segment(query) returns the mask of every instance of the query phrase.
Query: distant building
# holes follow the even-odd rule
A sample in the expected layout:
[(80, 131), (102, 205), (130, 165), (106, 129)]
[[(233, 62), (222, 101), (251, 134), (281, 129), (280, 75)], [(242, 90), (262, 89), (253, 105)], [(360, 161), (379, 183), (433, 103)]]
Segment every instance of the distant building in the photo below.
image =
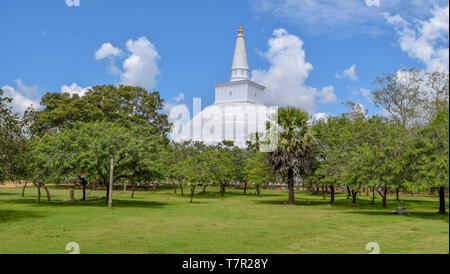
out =
[(186, 124), (181, 128), (181, 132), (177, 133), (174, 139), (177, 141), (184, 141), (189, 140), (202, 141), (208, 144), (213, 144), (218, 143), (224, 140), (230, 141), (234, 141), (234, 144), (240, 147), (245, 147), (250, 135), (256, 132), (265, 133), (266, 122), (276, 110), (266, 106), (263, 103), (265, 87), (250, 80), (249, 75), (250, 72), (247, 59), (245, 43), (245, 37), (242, 33), (242, 29), (240, 26), (238, 35), (236, 37), (236, 42), (231, 70), (231, 77), (229, 82), (215, 83), (215, 102), (196, 115)]

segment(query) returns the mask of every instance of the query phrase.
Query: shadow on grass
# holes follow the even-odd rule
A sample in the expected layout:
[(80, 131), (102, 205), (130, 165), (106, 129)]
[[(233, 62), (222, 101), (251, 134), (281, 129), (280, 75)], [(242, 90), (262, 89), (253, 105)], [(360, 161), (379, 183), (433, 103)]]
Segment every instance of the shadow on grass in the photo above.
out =
[[(387, 207), (383, 208), (380, 199), (376, 200), (374, 205), (370, 199), (358, 199), (356, 205), (352, 207), (352, 200), (343, 198), (346, 196), (342, 196), (334, 201), (336, 202), (331, 206), (336, 209), (342, 210), (346, 210), (342, 212), (349, 214), (360, 214), (370, 216), (392, 216), (388, 212), (395, 209), (400, 205), (403, 205), (407, 208), (408, 214), (404, 216), (395, 215), (395, 216), (427, 219), (444, 221), (448, 223), (449, 221), (449, 214), (438, 214), (438, 205), (436, 201), (418, 200), (419, 199), (409, 200), (405, 200), (402, 202), (394, 200), (388, 200)], [(307, 195), (296, 198), (294, 207), (303, 206), (325, 206), (329, 204), (329, 199), (325, 200), (317, 198), (309, 198), (311, 195)], [(288, 199), (287, 197), (284, 199), (252, 201), (257, 204), (278, 205), (287, 205)], [(428, 209), (431, 211), (423, 211), (423, 209)]]
[(358, 214), (370, 216), (397, 216), (400, 218), (418, 218), (434, 220), (441, 220), (446, 222), (449, 223), (449, 217), (448, 213), (444, 214), (440, 214), (436, 212), (420, 212), (412, 211), (407, 213), (407, 215), (393, 215), (388, 213), (388, 210), (383, 211), (348, 211), (343, 213), (352, 214)]
[(10, 210), (0, 209), (0, 224), (3, 223), (13, 222), (18, 221), (25, 219), (36, 218), (41, 218), (45, 217), (45, 215), (41, 213), (29, 211), (14, 210)]
[(4, 192), (0, 192), (0, 196), (6, 196), (19, 195), (16, 193), (12, 193)]
[[(3, 201), (3, 203), (8, 204), (24, 204), (40, 206), (63, 207), (107, 207), (106, 203), (104, 199), (91, 199), (84, 201), (67, 201), (55, 200), (48, 202), (47, 200), (43, 201), (41, 199), (41, 204), (37, 204), (35, 199), (14, 199), (12, 200)], [(169, 205), (168, 203), (164, 203), (160, 202), (146, 200), (128, 199), (113, 199), (113, 207), (132, 208), (150, 208), (163, 207)]]
[[(257, 197), (257, 195), (253, 193), (255, 192), (249, 192), (247, 189), (247, 193), (244, 195), (243, 191), (241, 192), (235, 190), (227, 191), (225, 192), (223, 196), (221, 195), (220, 191), (208, 191), (208, 190), (205, 192), (197, 192), (195, 195), (199, 197), (208, 198), (223, 198), (240, 196), (241, 197)], [(265, 194), (262, 190), (261, 196), (266, 197), (277, 197), (286, 196), (283, 194), (276, 194), (270, 193), (272, 194)]]

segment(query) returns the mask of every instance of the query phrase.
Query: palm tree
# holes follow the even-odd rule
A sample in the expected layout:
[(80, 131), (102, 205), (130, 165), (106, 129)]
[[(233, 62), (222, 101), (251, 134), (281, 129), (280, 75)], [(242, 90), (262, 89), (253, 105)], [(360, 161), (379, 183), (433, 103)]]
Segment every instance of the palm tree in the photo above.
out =
[(278, 113), (272, 116), (272, 121), (269, 121), (268, 128), (275, 128), (278, 132), (278, 141), (274, 150), (268, 153), (268, 161), (272, 166), (274, 171), (278, 173), (287, 179), (289, 194), (289, 204), (294, 205), (294, 178), (297, 176), (303, 177), (310, 173), (311, 166), (314, 161), (315, 139), (313, 135), (312, 130), (308, 123), (309, 117), (306, 112), (298, 108), (289, 106), (278, 109)]

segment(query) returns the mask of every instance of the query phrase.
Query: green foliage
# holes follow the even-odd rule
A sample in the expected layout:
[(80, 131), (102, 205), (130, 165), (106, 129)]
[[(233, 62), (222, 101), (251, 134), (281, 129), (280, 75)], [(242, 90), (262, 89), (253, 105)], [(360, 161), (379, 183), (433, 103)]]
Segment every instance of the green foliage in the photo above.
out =
[(412, 124), (420, 115), (419, 111), (421, 102), (420, 93), (421, 95), (421, 86), (423, 81), (420, 70), (416, 69), (404, 70), (404, 69), (392, 74), (385, 74), (381, 77), (377, 77), (374, 83), (379, 87), (372, 92), (374, 100), (375, 107), (383, 107), (389, 114), (394, 121), (398, 122), (401, 126), (406, 127)]
[(444, 111), (441, 111), (431, 123), (425, 128), (418, 131), (415, 139), (411, 144), (409, 155), (412, 166), (412, 170), (415, 171), (413, 179), (409, 186), (416, 190), (421, 190), (432, 187), (444, 186), (448, 188), (449, 182), (449, 112), (448, 109)]
[(311, 164), (314, 159), (315, 145), (315, 139), (311, 128), (308, 123), (309, 117), (306, 112), (294, 107), (285, 107), (278, 110), (277, 116), (274, 116), (271, 122), (274, 124), (278, 131), (278, 143), (275, 151), (268, 153), (268, 158), (274, 170), (275, 171), (284, 175), (285, 177), (290, 172), (299, 176), (304, 176), (310, 173)]
[(20, 152), (24, 137), (21, 122), (17, 114), (12, 113), (11, 104), (13, 98), (3, 97), (3, 92), (0, 88), (0, 183), (2, 183), (6, 180), (15, 179), (16, 176), (14, 168), (15, 168), (14, 164)]
[(135, 126), (128, 128), (115, 123), (107, 122), (99, 122), (83, 123), (77, 122), (70, 128), (65, 128), (59, 132), (45, 134), (39, 141), (33, 151), (34, 159), (36, 166), (37, 177), (41, 180), (58, 183), (64, 180), (76, 180), (83, 172), (87, 173), (88, 180), (94, 180), (106, 184), (108, 180), (110, 159), (114, 158), (114, 183), (120, 179), (139, 180), (150, 180), (162, 177), (162, 158), (164, 154), (164, 147), (161, 137), (152, 135), (152, 131), (149, 127)]
[(244, 169), (245, 181), (251, 184), (256, 186), (257, 193), (259, 196), (261, 187), (268, 182), (271, 178), (271, 168), (267, 162), (267, 154), (262, 152), (256, 151), (249, 152), (249, 156)]
[(312, 128), (309, 124), (309, 115), (304, 111), (294, 107), (284, 107), (278, 109), (278, 113), (272, 119), (267, 126), (268, 129), (267, 136), (271, 136), (269, 130), (276, 129), (278, 133), (278, 142), (275, 149), (268, 153), (268, 159), (274, 171), (286, 179), (289, 190), (289, 204), (294, 204), (294, 177), (305, 177), (311, 173), (313, 165), (316, 160), (315, 152), (316, 148), (316, 143)]
[(42, 136), (47, 132), (51, 130), (60, 130), (65, 127), (71, 127), (77, 122), (109, 121), (125, 127), (129, 127), (137, 125), (142, 126), (147, 126), (151, 125), (152, 133), (164, 137), (170, 131), (170, 124), (167, 119), (167, 115), (158, 112), (163, 109), (163, 101), (158, 92), (147, 92), (144, 88), (121, 85), (117, 87), (112, 85), (93, 86), (84, 96), (80, 97), (76, 94), (72, 96), (66, 93), (47, 93), (41, 98), (41, 104), (45, 107), (33, 114), (34, 118), (34, 122), (32, 125), (32, 133)]

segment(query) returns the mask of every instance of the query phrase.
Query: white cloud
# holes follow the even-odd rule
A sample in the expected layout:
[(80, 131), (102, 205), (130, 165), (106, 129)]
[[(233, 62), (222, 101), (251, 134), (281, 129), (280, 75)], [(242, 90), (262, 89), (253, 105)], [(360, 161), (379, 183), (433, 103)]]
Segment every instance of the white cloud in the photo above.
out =
[(116, 57), (121, 55), (122, 53), (122, 51), (120, 49), (116, 48), (109, 43), (103, 43), (101, 47), (95, 52), (95, 56), (96, 60), (100, 60), (109, 57)]
[(65, 0), (66, 5), (70, 7), (75, 6), (79, 7), (80, 5), (80, 0)]
[(371, 91), (367, 89), (361, 88), (360, 89), (361, 94), (365, 97), (368, 102), (373, 102), (371, 95)]
[(69, 93), (72, 97), (72, 95), (77, 94), (80, 96), (84, 96), (86, 92), (91, 88), (89, 87), (83, 88), (79, 86), (75, 83), (74, 82), (71, 86), (63, 85), (61, 88), (61, 92), (64, 93)]
[(359, 78), (358, 77), (356, 74), (356, 66), (354, 63), (350, 68), (346, 69), (340, 73), (338, 71), (335, 75), (335, 77), (340, 79), (344, 78), (348, 78), (354, 81), (355, 81)]
[(384, 14), (387, 22), (394, 27), (396, 32), (399, 37), (399, 44), (401, 49), (408, 54), (410, 58), (416, 59), (425, 65), (427, 71), (432, 71), (439, 68), (442, 69), (448, 69), (449, 65), (449, 5), (445, 7), (440, 7), (436, 6), (432, 11), (432, 17), (427, 20), (417, 20), (414, 25), (410, 23), (398, 14), (393, 16), (388, 13)]
[(1, 88), (4, 92), (4, 97), (10, 97), (13, 99), (12, 104), (12, 108), (13, 112), (19, 113), (21, 116), (25, 110), (29, 107), (38, 108), (40, 107), (39, 99), (37, 99), (38, 95), (38, 88), (35, 86), (26, 86), (20, 78), (15, 81), (16, 83), (16, 88), (12, 87), (13, 86), (6, 85)]
[(322, 103), (332, 103), (337, 101), (337, 98), (335, 93), (334, 92), (334, 87), (332, 86), (327, 86), (323, 88), (321, 88), (323, 89), (317, 92), (317, 96), (319, 97), (319, 102)]
[(356, 34), (373, 35), (385, 32), (384, 23), (383, 12), (395, 12), (407, 17), (418, 18), (425, 16), (427, 10), (437, 4), (448, 2), (448, 0), (413, 0), (409, 1), (399, 0), (380, 1), (380, 5), (367, 5), (375, 1), (353, 0), (338, 1), (334, 0), (252, 0), (252, 5), (254, 10), (261, 14), (269, 13), (276, 17), (287, 21), (299, 27), (304, 31), (315, 33), (325, 32), (340, 37)]
[(317, 106), (316, 101), (318, 99), (320, 103), (328, 103), (336, 101), (336, 96), (334, 93), (334, 88), (330, 86), (325, 87), (321, 90), (307, 86), (304, 83), (313, 67), (310, 63), (306, 62), (305, 57), (305, 52), (303, 48), (303, 41), (298, 37), (289, 33), (285, 30), (280, 28), (273, 31), (273, 37), (268, 40), (269, 48), (267, 52), (263, 53), (263, 57), (267, 59), (270, 63), (270, 68), (267, 70), (252, 70), (252, 80), (265, 86), (266, 87), (265, 102), (268, 105), (292, 105), (300, 107), (312, 113)]
[(312, 121), (326, 120), (324, 121), (326, 121), (330, 115), (326, 113), (321, 112), (319, 113), (315, 113), (312, 117)]
[(113, 46), (109, 43), (104, 43), (101, 48), (96, 51), (96, 60), (100, 60), (107, 57), (110, 58), (111, 65), (110, 68), (112, 73), (120, 75), (121, 83), (128, 85), (137, 85), (149, 89), (155, 88), (156, 82), (156, 77), (160, 71), (158, 67), (157, 61), (160, 57), (154, 45), (145, 37), (141, 37), (136, 40), (129, 39), (126, 44), (128, 57), (124, 60), (122, 65), (123, 69), (121, 70), (114, 66), (114, 58), (122, 56), (123, 51)]
[(177, 102), (179, 102), (183, 101), (185, 97), (184, 93), (180, 93), (177, 95), (178, 96), (171, 98)]
[(95, 59), (98, 61), (103, 59), (108, 58), (108, 59), (110, 63), (109, 69), (112, 74), (116, 75), (120, 75), (121, 73), (120, 69), (116, 67), (115, 62), (115, 57), (119, 57), (123, 55), (123, 51), (120, 49), (113, 46), (109, 43), (103, 43), (101, 47), (95, 52)]
[(145, 37), (139, 37), (136, 41), (130, 40), (127, 41), (127, 48), (132, 54), (123, 62), (124, 72), (121, 76), (122, 80), (125, 84), (136, 85), (141, 85), (144, 87), (151, 89), (156, 85), (156, 76), (159, 72), (157, 61), (160, 57), (154, 45)]
[(184, 104), (177, 104), (183, 101), (185, 97), (184, 93), (180, 93), (176, 96), (171, 98), (171, 101), (175, 101), (176, 103), (169, 102), (165, 102), (164, 105), (164, 110), (169, 111), (170, 111), (175, 108), (176, 109), (178, 109), (178, 107), (188, 107)]

